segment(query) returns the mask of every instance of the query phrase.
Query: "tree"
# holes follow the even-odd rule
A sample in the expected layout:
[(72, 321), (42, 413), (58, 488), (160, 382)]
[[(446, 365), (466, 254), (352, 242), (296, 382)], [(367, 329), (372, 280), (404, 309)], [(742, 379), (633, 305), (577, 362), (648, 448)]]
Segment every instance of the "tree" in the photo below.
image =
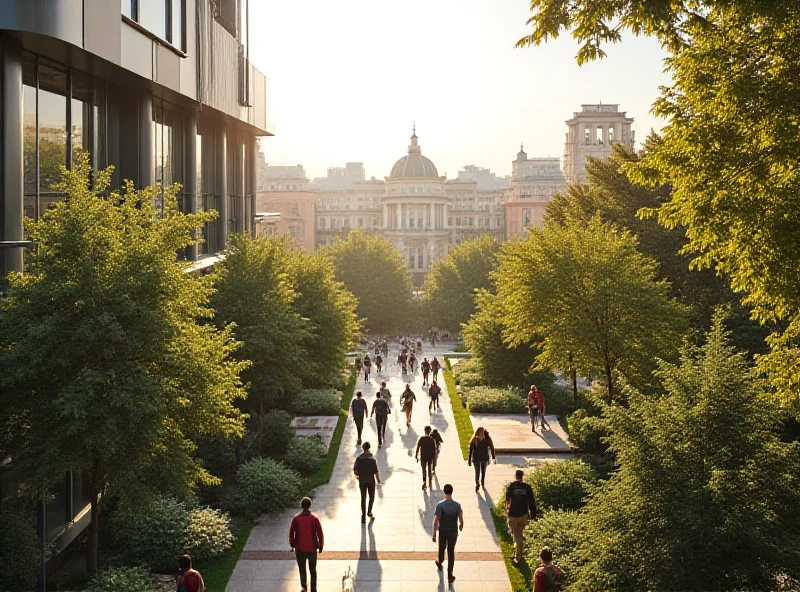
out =
[(213, 278), (216, 291), (212, 298), (216, 322), (220, 326), (234, 324), (236, 338), (243, 343), (236, 357), (253, 362), (241, 376), (248, 384), (247, 406), (258, 414), (257, 422), (270, 409), (287, 407), (303, 386), (299, 367), (306, 362), (303, 345), (313, 337), (308, 320), (303, 318), (294, 307), (298, 295), (293, 285), (286, 240), (281, 237), (268, 237), (252, 238), (243, 234), (231, 236), (224, 263), (218, 269)]
[(357, 342), (360, 330), (356, 312), (356, 300), (343, 284), (335, 280), (333, 269), (327, 259), (319, 254), (311, 254), (298, 250), (289, 252), (289, 277), (296, 294), (291, 306), (302, 318), (307, 319), (307, 334), (300, 344), (303, 350), (301, 364), (294, 364), (294, 370), (300, 372), (304, 387), (308, 388), (329, 385), (337, 378), (345, 363), (345, 355)]
[(582, 44), (577, 61), (602, 57), (601, 43), (619, 41), (622, 29), (658, 36), (671, 52), (665, 62), (674, 84), (663, 89), (653, 111), (668, 121), (652, 151), (628, 171), (635, 182), (672, 183), (672, 200), (658, 210), (659, 220), (668, 227), (684, 226), (696, 267), (713, 267), (730, 278), (732, 289), (746, 294), (744, 301), (759, 322), (782, 326), (770, 336), (771, 354), (760, 359), (761, 368), (768, 372), (782, 402), (800, 406), (800, 361), (795, 350), (800, 339), (800, 235), (796, 232), (800, 219), (800, 208), (796, 196), (800, 190), (800, 170), (795, 164), (800, 156), (800, 138), (795, 104), (800, 75), (800, 7), (795, 2), (712, 0), (706, 2), (661, 0), (598, 0), (589, 11), (581, 1), (533, 0), (532, 33), (519, 41), (519, 45), (538, 44), (569, 29)]
[(568, 218), (588, 221), (597, 214), (602, 221), (630, 231), (637, 237), (639, 251), (658, 262), (658, 277), (670, 283), (669, 295), (689, 307), (691, 325), (699, 339), (709, 328), (714, 311), (720, 304), (729, 307), (732, 311), (726, 318), (736, 346), (751, 353), (765, 353), (767, 331), (750, 318), (750, 309), (741, 305), (741, 298), (732, 291), (726, 279), (716, 274), (713, 269), (690, 269), (691, 257), (681, 252), (687, 241), (684, 227), (665, 228), (653, 217), (644, 214), (667, 203), (670, 197), (670, 186), (649, 187), (631, 182), (625, 172), (626, 166), (640, 162), (639, 156), (621, 144), (613, 144), (611, 155), (605, 159), (590, 158), (586, 164), (587, 182), (570, 184), (567, 193), (556, 195), (547, 210), (547, 223), (565, 223)]
[(344, 237), (337, 240), (323, 251), (334, 267), (336, 280), (341, 282), (358, 300), (357, 313), (369, 333), (385, 333), (402, 329), (409, 320), (411, 306), (412, 288), (411, 279), (402, 256), (389, 241), (360, 231), (351, 231)]
[(61, 480), (68, 470), (84, 475), (91, 506), (87, 567), (92, 574), (97, 570), (98, 517), (101, 501), (115, 496), (134, 501), (156, 488), (184, 495), (196, 484), (218, 482), (195, 460), (193, 439), (210, 435), (232, 436), (242, 434), (242, 421), (233, 401), (244, 394), (238, 375), (245, 365), (230, 358), (238, 346), (229, 327), (217, 328), (201, 321), (211, 318), (209, 283), (186, 273), (186, 264), (176, 260), (176, 252), (193, 244), (193, 233), (216, 214), (183, 215), (177, 210), (176, 187), (165, 189), (164, 212), (157, 215), (152, 205), (159, 190), (156, 186), (137, 192), (129, 182), (124, 191), (105, 197), (112, 169), (99, 172), (92, 188), (88, 159), (82, 158), (72, 171), (65, 171), (57, 190), (67, 195), (28, 229), (38, 248), (27, 255), (27, 274), (8, 276), (9, 292), (0, 302), (0, 419), (17, 480), (28, 489), (39, 492)]
[(475, 294), (480, 289), (493, 290), (489, 276), (494, 267), (500, 247), (500, 242), (486, 234), (452, 248), (446, 257), (433, 262), (423, 287), (423, 302), (431, 325), (455, 332), (459, 331), (462, 324), (468, 321), (476, 308)]
[(607, 483), (592, 495), (584, 511), (579, 552), (583, 564), (570, 590), (774, 590), (777, 576), (800, 577), (800, 490), (796, 484), (800, 468), (800, 443), (780, 443), (777, 434), (780, 418), (764, 394), (766, 386), (728, 342), (729, 338), (718, 315), (703, 347), (686, 346), (677, 365), (660, 362), (657, 377), (663, 387), (663, 396), (654, 396), (631, 389), (628, 393), (629, 408), (615, 406), (604, 410), (610, 427), (610, 445), (620, 466)]
[(509, 345), (503, 335), (506, 328), (504, 324), (502, 302), (493, 294), (485, 289), (476, 293), (477, 310), (463, 326), (463, 333), (466, 346), (479, 366), (481, 375), (489, 385), (500, 387), (512, 386), (519, 387), (534, 383), (540, 386), (553, 382), (554, 377), (548, 371), (538, 371), (534, 369), (537, 355), (541, 352), (538, 338), (515, 346)]
[(495, 274), (499, 299), (503, 302), (506, 336), (512, 344), (523, 344), (541, 336), (543, 348), (538, 360), (542, 366), (566, 371), (573, 368), (586, 377), (600, 372), (605, 378), (609, 401), (617, 396), (617, 375), (621, 373), (638, 384), (648, 383), (657, 357), (668, 357), (678, 349), (684, 323), (683, 309), (667, 296), (668, 284), (656, 279), (657, 263), (637, 252), (637, 240), (628, 232), (619, 230), (595, 217), (585, 224), (581, 221), (568, 221), (564, 226), (548, 224), (543, 231), (533, 230), (526, 240), (507, 244), (500, 256), (500, 265)]

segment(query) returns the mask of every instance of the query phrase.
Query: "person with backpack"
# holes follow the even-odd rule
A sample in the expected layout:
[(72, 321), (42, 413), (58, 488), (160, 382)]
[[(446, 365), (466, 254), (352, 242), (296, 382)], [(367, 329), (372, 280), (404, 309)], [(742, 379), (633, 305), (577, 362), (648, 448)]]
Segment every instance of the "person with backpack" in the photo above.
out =
[(529, 414), (533, 433), (536, 433), (536, 421), (539, 414), (539, 397), (543, 394), (537, 389), (536, 385), (531, 385), (528, 395), (528, 400)]
[(401, 396), (401, 404), (405, 412), (406, 416), (407, 423), (407, 427), (409, 427), (413, 409), (414, 402), (416, 401), (416, 397), (410, 387), (410, 384), (407, 384), (405, 389)]
[(371, 415), (376, 417), (376, 428), (379, 444), (378, 448), (381, 449), (384, 440), (388, 416), (391, 412), (389, 402), (382, 396), (383, 388), (376, 393), (376, 399), (373, 403)]
[(316, 515), (311, 512), (312, 499), (308, 497), (304, 497), (301, 502), (302, 511), (294, 517), (291, 523), (289, 533), (289, 546), (295, 554), (300, 576), (301, 590), (308, 591), (306, 567), (307, 562), (311, 581), (311, 592), (317, 592), (317, 575), (316, 566), (318, 553), (322, 553), (324, 545), (324, 536), (320, 521)]
[(436, 357), (434, 357), (431, 363), (431, 368), (433, 381), (436, 381), (438, 378), (438, 373), (440, 369), (440, 363)]
[(352, 400), (351, 407), (353, 418), (357, 431), (357, 446), (361, 444), (364, 418), (368, 417), (366, 401), (362, 397), (362, 392), (358, 391), (355, 398)]
[(478, 427), (471, 441), (469, 446), (468, 465), (473, 465), (475, 474), (475, 491), (478, 492), (481, 486), (485, 486), (485, 481), (486, 469), (490, 461), (490, 454), (496, 465), (496, 455), (492, 440), (488, 432), (482, 427)]
[(205, 585), (201, 574), (192, 568), (192, 559), (187, 553), (178, 558), (178, 564), (180, 572), (177, 581), (177, 592), (205, 592)]
[(441, 389), (437, 383), (434, 379), (428, 391), (428, 394), (430, 399), (429, 406), (429, 414), (439, 410), (439, 396), (441, 393)]
[(428, 386), (428, 379), (431, 369), (431, 364), (425, 357), (423, 361), (420, 366), (423, 377), (423, 386)]
[[(365, 524), (367, 515), (372, 519), (374, 518), (372, 511), (374, 502), (376, 482), (381, 483), (377, 462), (370, 451), (371, 446), (369, 442), (365, 442), (362, 446), (363, 453), (356, 458), (353, 467), (353, 471), (359, 482), (361, 505), (361, 522)], [(366, 501), (367, 493), (369, 496), (369, 504), (367, 508)]]
[(370, 375), (372, 362), (371, 361), (369, 355), (365, 355), (363, 360), (364, 380), (365, 384), (369, 382)]
[(553, 563), (553, 558), (552, 551), (546, 547), (539, 551), (538, 556), (542, 563), (535, 571), (533, 577), (533, 592), (557, 592), (563, 589), (564, 583), (564, 576), (562, 571), (557, 565)]
[(422, 488), (423, 491), (427, 489), (426, 483), (430, 483), (433, 487), (432, 476), (432, 468), (434, 460), (436, 456), (436, 442), (431, 436), (431, 427), (427, 425), (424, 429), (425, 435), (419, 438), (416, 448), (415, 457), (416, 461), (421, 463), (423, 481)]
[(524, 472), (516, 469), (515, 476), (515, 481), (510, 484), (506, 491), (506, 505), (507, 523), (509, 531), (512, 535), (515, 547), (514, 563), (518, 564), (524, 560), (524, 527), (536, 518), (537, 511), (532, 487), (524, 481)]
[(436, 505), (433, 527), (433, 542), (437, 542), (437, 530), (439, 537), (438, 559), (434, 562), (439, 570), (443, 569), (444, 554), (446, 548), (448, 557), (448, 582), (453, 583), (456, 579), (453, 573), (455, 558), (455, 548), (459, 531), (463, 531), (464, 524), (463, 511), (461, 505), (452, 499), (453, 487), (449, 482), (443, 489), (446, 498)]
[(436, 444), (436, 451), (433, 463), (432, 472), (435, 476), (436, 472), (436, 468), (438, 461), (439, 454), (443, 443), (443, 439), (441, 435), (435, 427), (431, 432), (431, 436)]

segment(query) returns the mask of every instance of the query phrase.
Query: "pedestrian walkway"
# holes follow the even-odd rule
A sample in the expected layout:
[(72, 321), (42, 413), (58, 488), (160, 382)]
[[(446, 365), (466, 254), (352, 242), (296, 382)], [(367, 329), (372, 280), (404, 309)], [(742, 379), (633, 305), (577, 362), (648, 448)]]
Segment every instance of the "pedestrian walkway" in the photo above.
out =
[(551, 429), (542, 431), (538, 426), (536, 432), (532, 432), (529, 415), (523, 414), (471, 414), (470, 417), (473, 427), (483, 426), (490, 432), (495, 448), (499, 454), (572, 453), (567, 434), (561, 425), (556, 415), (544, 415)]
[[(433, 416), (428, 415), (428, 400), (419, 371), (411, 383), (417, 399), (410, 427), (406, 427), (403, 411), (394, 408), (406, 384), (392, 364), (382, 376), (374, 375), (368, 386), (360, 376), (355, 388), (362, 391), (371, 408), (381, 380), (385, 380), (392, 394), (393, 412), (388, 424), (384, 449), (378, 451), (374, 420), (365, 424), (363, 439), (372, 443), (384, 485), (377, 487), (373, 521), (361, 524), (358, 485), (352, 474), (352, 465), (357, 454), (355, 425), (348, 420), (330, 484), (318, 488), (313, 498), (313, 511), (320, 517), (325, 535), (325, 549), (318, 562), (319, 592), (341, 592), (343, 574), (350, 567), (356, 575), (355, 592), (397, 592), (430, 590), (460, 592), (508, 592), (511, 588), (498, 544), (490, 509), (495, 502), (488, 490), (498, 490), (489, 484), (500, 480), (500, 465), (489, 467), (486, 490), (475, 493), (473, 471), (462, 458), (449, 397), (440, 397), (441, 411)], [(287, 543), (290, 520), (299, 510), (299, 506), (274, 517), (266, 517), (253, 530), (227, 587), (227, 592), (295, 592), (300, 589), (297, 568)], [(438, 571), (434, 563), (439, 546), (431, 541), (435, 505), (445, 497), (441, 489), (446, 482), (454, 486), (454, 498), (463, 505), (465, 525), (456, 545), (455, 583), (447, 584), (446, 573)], [(416, 443), (426, 425), (438, 428), (444, 441), (433, 486), (423, 492), (420, 467), (413, 458)], [(440, 383), (446, 395), (446, 387), (440, 375)], [(503, 480), (510, 481), (512, 476), (504, 473)]]

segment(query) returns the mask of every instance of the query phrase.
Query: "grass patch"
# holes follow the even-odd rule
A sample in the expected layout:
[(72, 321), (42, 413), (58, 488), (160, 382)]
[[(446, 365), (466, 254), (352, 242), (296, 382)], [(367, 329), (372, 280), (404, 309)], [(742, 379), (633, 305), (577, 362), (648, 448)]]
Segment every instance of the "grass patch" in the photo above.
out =
[(232, 526), (232, 531), (234, 535), (235, 539), (234, 545), (222, 555), (209, 564), (197, 566), (204, 580), (207, 592), (224, 592), (245, 544), (253, 527), (252, 522), (235, 522)]
[(513, 562), (514, 554), (514, 544), (511, 535), (508, 531), (506, 515), (500, 505), (495, 505), (491, 510), (492, 517), (494, 522), (495, 529), (498, 534), (500, 547), (513, 592), (527, 592), (531, 590), (532, 573), (530, 568), (525, 561), (516, 566)]
[(463, 457), (465, 461), (469, 458), (469, 443), (473, 433), (473, 429), (470, 417), (469, 410), (464, 407), (458, 394), (452, 370), (451, 364), (449, 359), (445, 357), (445, 366), (443, 369), (443, 373), (454, 416)]
[(319, 470), (303, 479), (302, 484), (302, 491), (303, 495), (309, 495), (313, 489), (322, 485), (327, 484), (330, 480), (340, 446), (349, 412), (349, 408), (356, 382), (356, 374), (352, 372), (342, 395), (339, 417), (326, 457), (323, 461)]

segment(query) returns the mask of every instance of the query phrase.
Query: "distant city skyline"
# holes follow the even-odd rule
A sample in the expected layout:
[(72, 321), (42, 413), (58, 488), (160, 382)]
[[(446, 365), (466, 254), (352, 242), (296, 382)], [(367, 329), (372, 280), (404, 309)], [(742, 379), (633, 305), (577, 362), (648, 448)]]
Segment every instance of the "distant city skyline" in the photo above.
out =
[(578, 67), (574, 59), (578, 47), (570, 36), (534, 48), (514, 49), (514, 43), (528, 31), (529, 1), (521, 0), (492, 3), (481, 0), (444, 0), (434, 3), (410, 0), (398, 11), (397, 6), (368, 0), (351, 0), (335, 4), (314, 0), (298, 3), (268, 1), (251, 3), (252, 59), (266, 74), (276, 122), (276, 136), (262, 140), (262, 149), (269, 164), (303, 164), (309, 178), (325, 176), (328, 167), (342, 167), (348, 162), (363, 162), (367, 178), (388, 176), (393, 163), (404, 154), (414, 122), (423, 154), (435, 162), (441, 174), (453, 179), (466, 164), (489, 169), (498, 176), (510, 175), (510, 164), (522, 142), (529, 156), (563, 157), (566, 123), (586, 103), (618, 104), (633, 120), (639, 142), (663, 123), (649, 112), (660, 85), (671, 84), (661, 62), (666, 54), (655, 39), (627, 37), (624, 43), (608, 47), (608, 59)]

